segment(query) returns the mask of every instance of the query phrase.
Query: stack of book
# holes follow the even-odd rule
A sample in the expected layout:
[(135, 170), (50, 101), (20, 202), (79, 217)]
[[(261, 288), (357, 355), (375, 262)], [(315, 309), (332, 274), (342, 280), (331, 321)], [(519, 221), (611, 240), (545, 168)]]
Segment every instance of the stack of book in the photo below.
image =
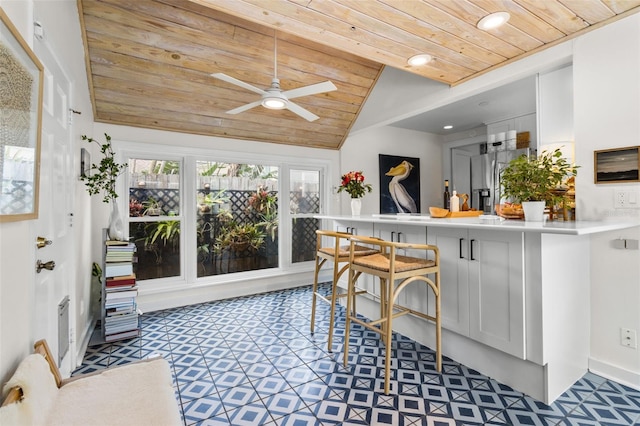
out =
[(138, 336), (140, 332), (137, 303), (137, 292), (136, 277), (133, 271), (136, 247), (134, 243), (119, 241), (106, 241), (105, 272), (106, 279), (104, 297), (104, 339), (108, 342)]

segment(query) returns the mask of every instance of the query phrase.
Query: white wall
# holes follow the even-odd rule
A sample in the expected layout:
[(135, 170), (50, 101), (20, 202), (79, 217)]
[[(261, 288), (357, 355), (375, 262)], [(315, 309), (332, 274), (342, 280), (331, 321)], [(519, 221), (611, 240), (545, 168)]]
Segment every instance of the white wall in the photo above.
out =
[[(640, 190), (640, 183), (614, 184), (594, 184), (593, 150), (640, 145), (640, 15), (636, 14), (581, 37), (575, 41), (574, 70), (574, 109), (576, 163), (581, 166), (576, 180), (577, 196), (577, 214), (580, 219), (607, 220), (639, 220), (640, 210), (614, 209), (614, 191), (621, 188)], [(594, 371), (640, 388), (640, 350), (620, 346), (620, 328), (625, 327), (640, 331), (640, 251), (613, 249), (610, 243), (614, 238), (640, 239), (640, 227), (623, 232), (600, 234), (592, 238), (591, 291), (591, 353), (590, 368)]]
[[(36, 250), (35, 245), (35, 221), (22, 221), (13, 223), (0, 224), (0, 381), (4, 383), (22, 358), (32, 351), (32, 343), (41, 336), (34, 336), (34, 300)], [(89, 100), (76, 2), (71, 0), (60, 1), (0, 0), (0, 5), (29, 45), (33, 47), (33, 20), (39, 20), (45, 29), (45, 40), (65, 66), (70, 78), (75, 85), (75, 92), (70, 100), (70, 107), (83, 112), (81, 116), (74, 115), (74, 130), (78, 134), (93, 121)], [(85, 266), (90, 253), (82, 248), (88, 243), (84, 233), (91, 227), (90, 210), (87, 205), (88, 197), (82, 197), (83, 189), (77, 183), (74, 230), (76, 253), (79, 266), (70, 280), (77, 284), (75, 307), (72, 311), (77, 313), (76, 323), (80, 325), (72, 336), (76, 341), (81, 341), (86, 330), (83, 326), (89, 322), (89, 313), (87, 309), (81, 314), (78, 306), (82, 301), (87, 307), (89, 302), (88, 285), (90, 278), (90, 264)], [(80, 149), (74, 149), (77, 158)], [(56, 305), (59, 300), (52, 300)], [(80, 164), (76, 157), (75, 163)]]
[(346, 140), (340, 152), (340, 170), (335, 175), (331, 190), (335, 199), (339, 202), (341, 207), (339, 213), (344, 214), (350, 214), (350, 196), (344, 192), (335, 194), (340, 183), (340, 176), (349, 171), (363, 171), (367, 183), (372, 184), (373, 190), (362, 198), (362, 215), (380, 213), (380, 187), (379, 154), (413, 157), (420, 158), (420, 170), (421, 212), (428, 212), (428, 206), (440, 206), (442, 175), (441, 151), (442, 147), (440, 136), (427, 133), (387, 126), (371, 129), (350, 137)]

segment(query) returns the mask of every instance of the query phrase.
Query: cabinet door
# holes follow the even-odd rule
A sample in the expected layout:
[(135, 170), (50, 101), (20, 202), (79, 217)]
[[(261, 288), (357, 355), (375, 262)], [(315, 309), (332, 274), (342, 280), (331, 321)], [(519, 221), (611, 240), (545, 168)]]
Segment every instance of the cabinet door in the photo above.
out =
[[(440, 228), (428, 227), (427, 232), (427, 239), (429, 244), (435, 245), (439, 248), (441, 265), (441, 310), (442, 326), (447, 329), (468, 336), (469, 332), (469, 299), (468, 276), (468, 252), (469, 242), (466, 229), (446, 228)], [(435, 313), (433, 305), (431, 303), (430, 312)]]
[(498, 349), (523, 359), (525, 358), (524, 285), (524, 265), (523, 237), (522, 233), (505, 231), (503, 232), (475, 230), (469, 230), (469, 263), (470, 337)]

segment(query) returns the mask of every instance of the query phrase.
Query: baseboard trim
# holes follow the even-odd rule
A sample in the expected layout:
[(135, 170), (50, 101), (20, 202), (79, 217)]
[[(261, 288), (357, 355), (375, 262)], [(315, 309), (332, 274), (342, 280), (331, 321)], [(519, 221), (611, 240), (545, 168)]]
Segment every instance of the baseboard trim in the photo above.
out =
[(640, 373), (628, 370), (594, 358), (589, 358), (589, 371), (595, 374), (614, 381), (621, 384), (635, 389), (640, 390)]

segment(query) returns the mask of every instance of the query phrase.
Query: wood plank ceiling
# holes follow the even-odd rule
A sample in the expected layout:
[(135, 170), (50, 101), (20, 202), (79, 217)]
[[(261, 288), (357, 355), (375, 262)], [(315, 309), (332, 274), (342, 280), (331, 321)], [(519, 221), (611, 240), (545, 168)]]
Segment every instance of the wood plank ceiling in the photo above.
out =
[[(78, 0), (95, 121), (207, 135), (328, 149), (339, 149), (385, 65), (401, 69), (441, 82), (454, 85), (640, 10), (639, 0), (138, 0)], [(231, 116), (227, 111), (259, 99), (260, 95), (211, 77), (210, 73), (223, 73), (262, 89), (269, 87), (274, 74), (274, 39), (278, 36), (277, 73), (282, 89), (288, 90), (329, 80), (337, 86), (336, 91), (294, 99), (296, 103), (319, 116), (318, 120), (309, 122), (286, 110), (269, 110), (260, 106)], [(475, 25), (485, 14), (506, 10), (512, 17), (505, 26), (489, 31), (478, 30)], [(424, 67), (407, 66), (407, 58), (422, 53), (430, 54), (434, 59)]]

